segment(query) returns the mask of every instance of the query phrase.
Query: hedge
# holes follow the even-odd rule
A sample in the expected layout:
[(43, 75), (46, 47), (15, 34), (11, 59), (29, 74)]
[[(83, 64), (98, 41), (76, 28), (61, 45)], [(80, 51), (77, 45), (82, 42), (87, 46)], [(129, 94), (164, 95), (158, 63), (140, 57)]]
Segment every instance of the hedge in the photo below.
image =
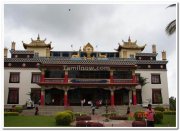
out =
[(154, 117), (155, 124), (159, 124), (162, 123), (163, 117), (163, 112), (160, 111), (156, 111)]
[(168, 115), (176, 115), (176, 111), (164, 111), (163, 114)]
[(4, 112), (4, 116), (18, 116), (19, 114), (19, 112)]
[(76, 123), (76, 127), (102, 127), (105, 126), (101, 123), (97, 122), (87, 122), (83, 121), (79, 121), (77, 122)]
[(114, 120), (128, 120), (128, 116), (110, 116), (109, 119)]
[(88, 116), (84, 115), (82, 116), (78, 116), (76, 117), (76, 121), (82, 121), (85, 120), (83, 121), (87, 120), (91, 120), (91, 116)]
[(75, 118), (74, 113), (70, 110), (66, 110), (63, 112), (66, 112), (70, 114), (72, 118), (72, 122)]
[(133, 121), (132, 123), (132, 127), (146, 127), (146, 122), (144, 121)]
[(57, 125), (61, 125), (66, 126), (70, 125), (70, 124), (73, 120), (72, 121), (72, 117), (70, 113), (63, 111), (65, 112), (58, 112), (55, 117), (56, 123)]
[(74, 113), (73, 113), (75, 117), (82, 116), (86, 116), (88, 114), (80, 112), (76, 112)]
[(161, 112), (165, 111), (165, 108), (161, 106), (158, 106), (153, 109), (156, 111), (161, 111)]
[(101, 115), (105, 117), (115, 116), (118, 114), (115, 112), (110, 112), (112, 113), (106, 113), (108, 114), (105, 113)]

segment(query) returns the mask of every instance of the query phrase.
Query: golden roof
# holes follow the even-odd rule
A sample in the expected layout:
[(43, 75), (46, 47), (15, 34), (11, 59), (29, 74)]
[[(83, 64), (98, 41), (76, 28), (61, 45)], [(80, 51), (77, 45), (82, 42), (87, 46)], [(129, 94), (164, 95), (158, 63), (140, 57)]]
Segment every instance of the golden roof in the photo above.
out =
[(83, 51), (86, 52), (86, 48), (89, 47), (93, 50), (92, 51), (94, 50), (93, 46), (89, 43), (88, 43), (83, 47)]
[(31, 43), (27, 44), (22, 41), (24, 48), (27, 49), (27, 47), (35, 47), (33, 48), (40, 47), (47, 47), (51, 49), (51, 42), (48, 44), (45, 43), (46, 39), (42, 40), (40, 40), (40, 38), (39, 33), (37, 39), (38, 40), (33, 40), (31, 37)]
[(146, 44), (143, 46), (139, 46), (135, 43), (137, 43), (137, 40), (133, 42), (131, 40), (129, 35), (129, 37), (128, 42), (126, 42), (123, 40), (122, 39), (123, 45), (120, 45), (120, 43), (118, 49), (114, 49), (117, 51), (120, 51), (122, 49), (138, 49), (142, 51), (143, 51), (146, 45)]

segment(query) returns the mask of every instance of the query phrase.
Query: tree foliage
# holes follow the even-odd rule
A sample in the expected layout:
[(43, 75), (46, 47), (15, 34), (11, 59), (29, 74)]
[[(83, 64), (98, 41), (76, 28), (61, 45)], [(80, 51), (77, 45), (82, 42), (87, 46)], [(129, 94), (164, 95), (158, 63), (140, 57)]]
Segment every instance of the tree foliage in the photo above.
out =
[[(176, 30), (176, 19), (172, 21), (166, 26), (165, 30), (168, 35), (172, 35)], [(177, 4), (172, 4), (167, 7), (167, 8), (171, 7), (175, 7), (176, 5)]]
[(174, 97), (170, 97), (169, 100), (170, 108), (169, 106), (170, 110), (174, 110), (175, 112), (176, 108), (176, 98)]

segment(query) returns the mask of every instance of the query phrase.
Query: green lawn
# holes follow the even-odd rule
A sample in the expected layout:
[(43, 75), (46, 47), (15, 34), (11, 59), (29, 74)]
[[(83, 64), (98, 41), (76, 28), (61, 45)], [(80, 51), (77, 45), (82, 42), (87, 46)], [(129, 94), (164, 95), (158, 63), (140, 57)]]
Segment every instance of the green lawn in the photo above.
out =
[(52, 116), (5, 116), (4, 119), (4, 127), (53, 127), (57, 126), (55, 120), (56, 119)]
[(161, 124), (155, 124), (156, 127), (176, 127), (176, 115), (163, 115), (163, 120)]
[[(55, 120), (56, 119), (52, 116), (5, 116), (4, 119), (4, 127), (57, 127)], [(175, 127), (176, 125), (176, 115), (164, 115), (164, 116), (162, 124), (157, 124), (154, 126), (159, 127)]]

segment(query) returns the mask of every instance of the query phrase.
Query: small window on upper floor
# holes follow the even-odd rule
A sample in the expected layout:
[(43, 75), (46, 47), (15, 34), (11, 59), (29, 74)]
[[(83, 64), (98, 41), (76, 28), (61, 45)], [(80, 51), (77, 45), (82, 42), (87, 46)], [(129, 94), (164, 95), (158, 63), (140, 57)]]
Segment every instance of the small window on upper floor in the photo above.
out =
[(18, 72), (10, 72), (9, 84), (10, 83), (19, 83), (20, 81), (20, 73)]
[(41, 74), (39, 73), (32, 73), (31, 83), (36, 83), (40, 82)]
[(161, 84), (160, 74), (151, 74), (151, 84)]
[(134, 58), (134, 54), (130, 54), (130, 58)]

